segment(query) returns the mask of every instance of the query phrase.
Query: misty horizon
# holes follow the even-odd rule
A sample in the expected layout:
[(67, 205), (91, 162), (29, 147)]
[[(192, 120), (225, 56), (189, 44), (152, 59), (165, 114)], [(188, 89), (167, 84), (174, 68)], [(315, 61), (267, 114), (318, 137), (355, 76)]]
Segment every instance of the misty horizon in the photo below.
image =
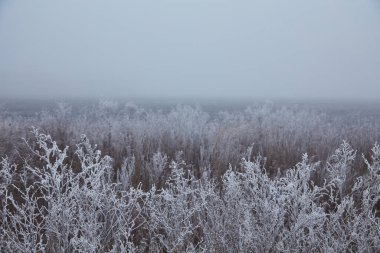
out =
[(190, 0), (132, 1), (80, 1), (53, 2), (44, 0), (36, 2), (26, 1), (1, 1), (0, 6), (0, 97), (13, 99), (76, 98), (173, 98), (290, 99), (355, 100), (380, 100), (380, 4), (375, 1), (324, 1), (309, 2), (294, 0), (286, 2), (266, 1)]

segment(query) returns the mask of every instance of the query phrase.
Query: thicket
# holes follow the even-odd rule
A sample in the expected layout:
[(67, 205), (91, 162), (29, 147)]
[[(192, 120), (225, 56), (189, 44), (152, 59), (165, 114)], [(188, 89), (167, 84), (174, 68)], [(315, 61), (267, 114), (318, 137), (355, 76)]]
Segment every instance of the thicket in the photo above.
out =
[(60, 104), (56, 110), (37, 114), (29, 118), (2, 111), (0, 130), (2, 160), (0, 166), (0, 252), (379, 252), (380, 246), (380, 148), (375, 142), (379, 139), (379, 121), (362, 117), (348, 122), (346, 117), (336, 117), (307, 109), (264, 106), (249, 108), (242, 112), (222, 112), (210, 114), (198, 108), (179, 106), (168, 112), (148, 111), (131, 104), (122, 107), (106, 100), (95, 107), (73, 112), (67, 104)]

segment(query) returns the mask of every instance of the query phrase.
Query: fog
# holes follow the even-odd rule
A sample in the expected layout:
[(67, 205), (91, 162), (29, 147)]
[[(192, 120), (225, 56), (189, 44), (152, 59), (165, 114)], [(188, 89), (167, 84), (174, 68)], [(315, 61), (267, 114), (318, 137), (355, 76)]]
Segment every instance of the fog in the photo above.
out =
[(26, 1), (2, 0), (0, 4), (0, 97), (39, 98), (64, 97), (241, 97), (266, 98), (380, 99), (380, 6), (378, 1), (330, 0), (307, 1), (303, 0), (276, 1), (272, 0), (138, 0), (132, 1), (76, 0), (56, 1), (46, 0)]

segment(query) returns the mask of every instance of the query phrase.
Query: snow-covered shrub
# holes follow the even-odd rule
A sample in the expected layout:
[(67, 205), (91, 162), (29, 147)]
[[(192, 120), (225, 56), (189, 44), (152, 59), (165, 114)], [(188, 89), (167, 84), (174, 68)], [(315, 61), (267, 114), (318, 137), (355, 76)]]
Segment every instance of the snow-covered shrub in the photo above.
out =
[[(379, 231), (380, 220), (377, 212), (379, 207), (378, 186), (380, 182), (379, 178), (370, 173), (359, 180), (347, 196), (336, 190), (337, 183), (341, 184), (342, 175), (333, 170), (323, 185), (318, 186), (313, 181), (314, 175), (321, 167), (321, 163), (311, 163), (305, 153), (301, 162), (281, 176), (273, 178), (268, 177), (260, 156), (254, 162), (243, 160), (242, 165), (243, 170), (239, 172), (230, 168), (223, 177), (221, 194), (207, 201), (202, 229), (204, 236), (204, 244), (209, 252), (375, 252), (379, 250)], [(350, 158), (355, 153), (345, 141), (334, 155), (332, 159), (339, 153), (343, 157)], [(350, 159), (340, 160), (340, 169), (350, 166)], [(353, 193), (359, 194), (362, 204), (355, 204)], [(369, 171), (376, 171), (376, 162), (368, 163)], [(374, 146), (374, 153), (378, 155), (378, 146)], [(372, 161), (377, 161), (379, 156), (373, 155)]]
[(46, 214), (46, 200), (41, 191), (33, 181), (34, 177), (29, 170), (25, 169), (16, 173), (16, 166), (9, 164), (7, 160), (3, 159), (1, 163), (1, 175), (0, 198), (1, 202), (0, 241), (0, 252), (44, 252), (46, 248), (47, 240), (45, 233), (44, 215)]
[(19, 172), (16, 167), (11, 165), (4, 158), (1, 164), (1, 214), (2, 220), (1, 227), (2, 251), (7, 252), (104, 252), (110, 251), (119, 252), (123, 250), (133, 251), (135, 247), (132, 241), (134, 228), (145, 222), (141, 215), (141, 200), (145, 194), (140, 189), (130, 188), (125, 191), (120, 190), (111, 180), (112, 170), (110, 157), (101, 155), (100, 151), (91, 145), (85, 136), (77, 146), (76, 154), (81, 166), (78, 172), (73, 171), (66, 159), (67, 148), (61, 151), (51, 137), (33, 130), (36, 140), (36, 147), (32, 151), (39, 161), (38, 167), (29, 165), (26, 160)]
[(348, 189), (347, 184), (355, 176), (354, 171), (352, 168), (354, 161), (356, 157), (356, 152), (345, 140), (330, 158), (327, 164), (327, 170), (329, 174), (330, 182), (335, 185), (338, 189), (340, 198), (345, 195)]
[(220, 199), (214, 199), (208, 202), (204, 227), (205, 243), (212, 252), (285, 252), (298, 249), (312, 250), (319, 246), (319, 241), (315, 234), (320, 230), (323, 224), (324, 216), (323, 210), (316, 202), (316, 196), (320, 189), (309, 187), (310, 174), (316, 165), (308, 163), (307, 156), (303, 156), (303, 161), (287, 173), (285, 177), (273, 179), (269, 178), (263, 166), (262, 157), (258, 157), (252, 162), (243, 159), (242, 165), (243, 171), (239, 172), (231, 169), (223, 176), (223, 184)]
[(172, 162), (171, 167), (172, 172), (163, 189), (157, 189), (153, 186), (149, 193), (150, 195), (146, 203), (149, 212), (148, 221), (149, 241), (147, 246), (150, 252), (190, 252), (197, 251), (201, 249), (202, 238), (199, 229), (203, 221), (200, 215), (207, 204), (207, 200), (213, 193), (212, 188), (202, 188), (200, 181), (195, 179), (191, 172), (182, 170), (176, 162)]

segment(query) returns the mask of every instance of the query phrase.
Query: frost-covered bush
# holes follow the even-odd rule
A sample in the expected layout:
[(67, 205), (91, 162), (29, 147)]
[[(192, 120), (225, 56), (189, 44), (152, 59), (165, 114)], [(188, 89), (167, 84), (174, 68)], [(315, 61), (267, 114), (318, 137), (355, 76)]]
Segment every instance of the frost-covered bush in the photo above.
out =
[[(297, 165), (295, 169), (289, 170), (284, 178), (270, 179), (263, 168), (261, 156), (252, 162), (243, 160), (241, 173), (231, 169), (227, 171), (223, 178), (222, 192), (218, 200), (210, 201), (206, 212), (205, 235), (206, 243), (213, 252), (285, 252), (300, 249), (300, 251), (311, 251), (318, 247), (319, 240), (315, 236), (314, 230), (322, 229), (324, 214), (323, 210), (316, 201), (316, 195), (321, 191), (317, 188), (309, 188), (310, 175), (315, 165), (309, 163), (305, 155), (303, 161)], [(306, 228), (310, 229), (307, 233)]]
[[(76, 145), (62, 147), (49, 135), (33, 129), (31, 139), (25, 142), (29, 152), (21, 153), (16, 166), (5, 156), (0, 163), (0, 252), (213, 252), (380, 252), (380, 147), (376, 143), (371, 151), (371, 157), (362, 155), (367, 170), (356, 174), (357, 152), (345, 140), (326, 161), (319, 162), (305, 154), (300, 157), (301, 161), (286, 170), (279, 169), (277, 174), (267, 172), (268, 159), (259, 154), (255, 154), (255, 147), (251, 145), (248, 149), (233, 153), (240, 156), (240, 163), (223, 169), (220, 178), (215, 177), (211, 163), (201, 169), (185, 161), (190, 158), (180, 149), (170, 155), (164, 152), (164, 146), (151, 147), (147, 154), (128, 152), (119, 165), (109, 155), (103, 155), (98, 146), (91, 143), (88, 137), (82, 135)], [(115, 110), (114, 105), (109, 105), (108, 110)], [(143, 186), (144, 179), (150, 183)], [(181, 136), (178, 131), (174, 136)]]
[(117, 184), (113, 183), (110, 178), (112, 174), (111, 158), (107, 156), (102, 156), (100, 151), (91, 146), (87, 138), (83, 137), (75, 152), (81, 166), (79, 171), (75, 172), (70, 166), (66, 156), (67, 148), (61, 150), (49, 135), (42, 134), (35, 130), (36, 146), (32, 151), (39, 161), (38, 166), (29, 165), (27, 159), (21, 168), (9, 164), (5, 158), (1, 164), (1, 246), (2, 252), (119, 252), (123, 250), (133, 251), (134, 247), (132, 231), (144, 221), (141, 215), (141, 200), (145, 195), (140, 189), (130, 188), (126, 191), (117, 190)]
[[(359, 178), (357, 182), (348, 195), (342, 195), (340, 189), (346, 182), (342, 177), (343, 172), (348, 172), (347, 168), (351, 159), (347, 159), (337, 167), (340, 171), (333, 170), (323, 185), (319, 186), (313, 182), (313, 174), (318, 172), (321, 164), (310, 162), (306, 154), (301, 161), (294, 168), (287, 171), (284, 176), (272, 178), (268, 177), (260, 157), (253, 162), (242, 160), (242, 171), (228, 170), (223, 177), (223, 184), (221, 194), (207, 202), (203, 224), (204, 244), (208, 251), (215, 252), (375, 252), (379, 251), (380, 226), (379, 203), (379, 186), (380, 180), (377, 169), (379, 157), (379, 147), (375, 144), (373, 159), (373, 163), (368, 163), (369, 173)], [(332, 158), (338, 154), (342, 157), (351, 158), (354, 152), (345, 142), (336, 151)], [(355, 203), (354, 194), (360, 195), (356, 200), (361, 203)]]
[(207, 201), (214, 193), (211, 187), (202, 187), (201, 182), (195, 179), (191, 172), (186, 171), (174, 162), (171, 165), (171, 174), (163, 189), (157, 189), (153, 186), (149, 193), (150, 195), (146, 203), (149, 214), (147, 223), (147, 227), (149, 236), (148, 249), (152, 252), (191, 252), (195, 250), (200, 250), (203, 242), (199, 229), (201, 228), (203, 220), (201, 214), (207, 205)]

